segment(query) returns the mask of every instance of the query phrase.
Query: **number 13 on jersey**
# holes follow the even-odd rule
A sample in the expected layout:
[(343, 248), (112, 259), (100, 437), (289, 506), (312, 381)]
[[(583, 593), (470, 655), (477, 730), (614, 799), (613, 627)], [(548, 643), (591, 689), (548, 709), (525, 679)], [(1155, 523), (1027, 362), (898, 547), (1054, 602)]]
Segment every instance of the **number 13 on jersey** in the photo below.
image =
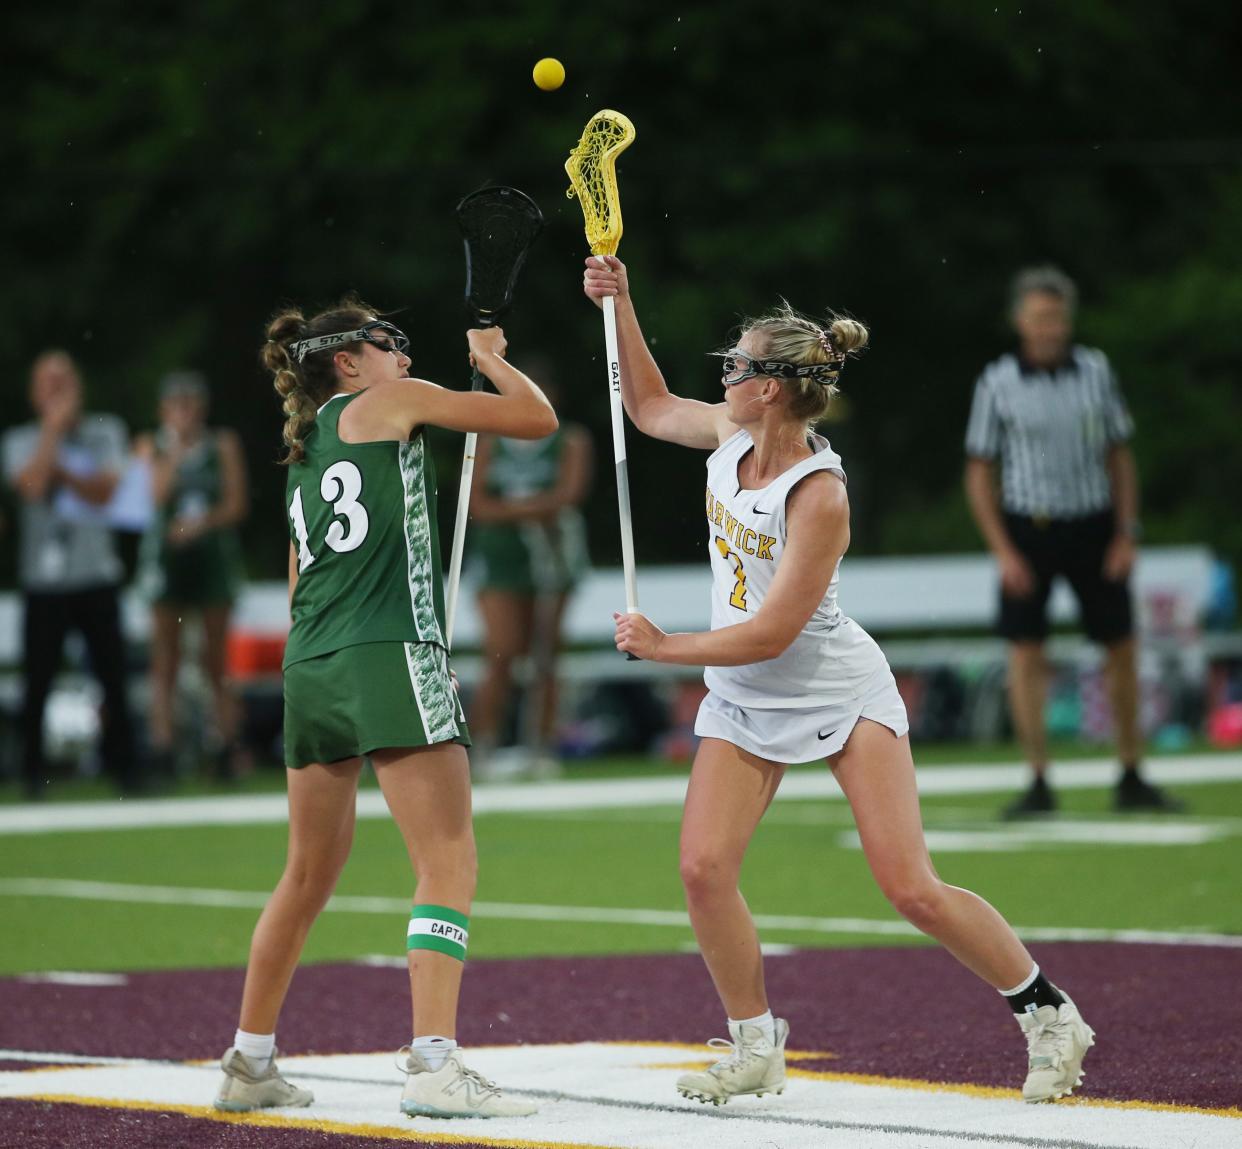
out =
[[(331, 549), (339, 553), (347, 553), (360, 547), (368, 534), (369, 517), (364, 506), (359, 500), (363, 486), (361, 470), (351, 461), (338, 461), (324, 471), (319, 486), (319, 495), (332, 509), (332, 519), (323, 540)], [(302, 498), (302, 488), (300, 484), (295, 490), (289, 505), (289, 512), (298, 546), (298, 571), (302, 574), (314, 561), (315, 557), (309, 548), (308, 530)]]

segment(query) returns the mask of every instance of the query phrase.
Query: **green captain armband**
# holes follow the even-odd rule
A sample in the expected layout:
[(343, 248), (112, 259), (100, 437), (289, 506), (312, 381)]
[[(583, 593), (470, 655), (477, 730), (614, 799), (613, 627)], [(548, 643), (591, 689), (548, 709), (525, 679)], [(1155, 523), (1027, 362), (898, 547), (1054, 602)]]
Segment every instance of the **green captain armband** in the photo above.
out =
[(469, 920), (468, 915), (444, 906), (427, 904), (412, 907), (407, 933), (407, 950), (419, 949), (437, 951), (464, 961), (467, 949)]

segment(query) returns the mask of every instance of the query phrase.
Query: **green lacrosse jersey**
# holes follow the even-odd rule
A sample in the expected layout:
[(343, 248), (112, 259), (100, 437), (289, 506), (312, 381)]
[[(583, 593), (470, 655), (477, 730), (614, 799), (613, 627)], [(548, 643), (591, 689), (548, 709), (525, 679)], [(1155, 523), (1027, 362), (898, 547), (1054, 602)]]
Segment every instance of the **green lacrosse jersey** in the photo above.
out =
[(164, 512), (165, 520), (177, 516), (198, 516), (206, 513), (221, 500), (223, 487), (222, 467), (216, 434), (209, 428), (196, 444), (185, 453), (173, 479), (172, 487)]
[(547, 437), (533, 441), (520, 440), (501, 437), (494, 439), (488, 467), (486, 487), (489, 493), (504, 499), (527, 497), (550, 490), (555, 486), (559, 475), (564, 439), (559, 429)]
[(284, 658), (284, 666), (363, 643), (389, 642), (445, 644), (443, 592), (436, 514), (435, 472), (421, 431), (408, 441), (348, 443), (339, 438), (338, 422), (344, 410), (359, 394), (334, 395), (321, 409), (304, 441), (305, 457), (288, 468), (286, 507), (299, 574), (291, 602), (291, 627)]
[[(478, 585), (484, 590), (499, 590), (521, 595), (568, 592), (585, 574), (588, 567), (585, 522), (578, 507), (563, 507), (553, 516), (544, 519), (502, 523), (481, 523), (473, 528), (471, 544)], [(551, 491), (558, 483), (566, 441), (562, 428), (537, 442), (496, 437), (493, 441), (486, 474), (486, 490), (501, 500), (515, 500)]]
[[(179, 517), (194, 518), (207, 514), (223, 499), (223, 468), (217, 431), (208, 429), (200, 440), (185, 453), (173, 477), (166, 503), (158, 509), (153, 523), (143, 537), (139, 554), (138, 584), (143, 593), (156, 602), (200, 606), (234, 602), (242, 572), (241, 549), (233, 527), (213, 528), (186, 544), (176, 545), (167, 537), (172, 522)], [(157, 434), (156, 445), (159, 450), (162, 442)]]

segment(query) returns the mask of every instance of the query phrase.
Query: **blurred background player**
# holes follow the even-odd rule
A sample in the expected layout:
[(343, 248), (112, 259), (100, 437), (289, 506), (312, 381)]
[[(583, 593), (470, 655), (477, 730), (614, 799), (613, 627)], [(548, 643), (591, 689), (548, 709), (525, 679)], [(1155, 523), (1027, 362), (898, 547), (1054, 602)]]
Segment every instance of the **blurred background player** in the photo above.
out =
[(210, 693), (212, 719), (206, 745), (221, 776), (233, 776), (244, 768), (238, 741), (240, 715), (227, 673), (226, 658), (230, 618), (242, 573), (240, 548), (236, 531), (249, 512), (247, 468), (239, 436), (232, 429), (207, 426), (209, 395), (205, 377), (194, 371), (176, 371), (165, 376), (160, 387), (158, 431), (137, 441), (134, 453), (150, 461), (155, 518), (142, 543), (140, 582), (152, 600), (151, 673), (149, 735), (153, 771), (166, 776), (174, 773), (175, 710), (184, 618), (197, 613), (201, 620), (201, 663)]
[(467, 332), (471, 361), (499, 392), (454, 392), (410, 376), (407, 336), (356, 299), (347, 297), (340, 306), (310, 318), (288, 308), (270, 323), (262, 358), (283, 401), (291, 624), (284, 662), (285, 753), (290, 839), (285, 869), (254, 930), (235, 1041), (224, 1057), (216, 1108), (232, 1111), (311, 1103), (312, 1094), (280, 1078), (275, 1059), (275, 1028), (307, 934), (331, 894), (352, 847), (359, 777), (367, 758), (402, 837), (418, 884), (406, 931), (414, 1039), (402, 1051), (407, 1080), (399, 1107), (406, 1115), (485, 1117), (531, 1115), (536, 1105), (508, 1096), (463, 1063), (456, 1041), (457, 1008), (478, 870), (472, 820), (467, 726), (451, 675), (445, 642), (435, 474), (423, 431), (427, 426), (542, 439), (556, 429), (556, 416), (537, 386), (504, 359), (507, 344), (501, 327)]
[[(472, 700), (470, 719), (474, 745), (473, 766), (478, 777), (496, 776), (523, 768), (543, 777), (558, 771), (554, 745), (558, 696), (556, 666), (565, 609), (573, 589), (587, 571), (586, 529), (581, 509), (592, 480), (592, 448), (589, 434), (580, 425), (564, 423), (551, 435), (536, 442), (490, 436), (480, 437), (470, 506), (471, 542), (479, 570), (478, 605), (483, 624), (484, 667), (481, 682)], [(515, 659), (524, 655), (529, 659), (517, 730), (519, 743), (511, 756), (496, 753), (506, 730)], [(530, 365), (554, 406), (558, 397), (544, 363)]]
[[(1033, 774), (1030, 788), (1002, 811), (1009, 818), (1053, 812), (1057, 802), (1047, 780), (1048, 757), (1045, 718), (1048, 672), (1044, 649), (1049, 627), (1046, 608), (1053, 579), (1063, 576), (1075, 591), (1086, 636), (1104, 649), (1106, 674), (1122, 770), (1113, 795), (1116, 809), (1177, 810), (1183, 805), (1140, 777), (1141, 739), (1136, 649), (1129, 582), (1139, 537), (1137, 469), (1129, 443), (1134, 426), (1104, 352), (1072, 343), (1077, 288), (1067, 275), (1052, 266), (1021, 270), (1012, 281), (1010, 305), (1019, 347), (988, 365), (977, 380), (966, 436), (966, 490), (972, 514), (998, 565), (1000, 581), (999, 631), (1009, 642), (1009, 698), (1013, 723)], [(999, 500), (995, 471), (1000, 470)]]
[(64, 350), (47, 350), (32, 364), (29, 395), (37, 420), (10, 429), (3, 438), (3, 469), (6, 482), (16, 491), (20, 502), (18, 576), (23, 598), (22, 785), (27, 798), (43, 797), (48, 779), (44, 751), (44, 713), (53, 678), (59, 669), (66, 636), (74, 630), (84, 638), (89, 668), (103, 689), (101, 756), (104, 768), (124, 791), (142, 789), (146, 775), (137, 757), (126, 693), (126, 650), (120, 623), (119, 590), (125, 570), (103, 510), (113, 497), (127, 459), (127, 432), (121, 420), (113, 415), (82, 412), (82, 381), (72, 357)]

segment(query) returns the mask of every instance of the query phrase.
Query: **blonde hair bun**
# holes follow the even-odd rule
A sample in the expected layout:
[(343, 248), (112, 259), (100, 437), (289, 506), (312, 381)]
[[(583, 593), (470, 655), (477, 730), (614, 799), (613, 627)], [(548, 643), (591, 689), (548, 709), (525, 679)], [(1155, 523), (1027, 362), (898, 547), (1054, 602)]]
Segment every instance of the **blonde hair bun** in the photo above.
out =
[(868, 329), (860, 322), (854, 319), (833, 316), (829, 329), (834, 347), (843, 354), (859, 351), (867, 345), (869, 338)]

